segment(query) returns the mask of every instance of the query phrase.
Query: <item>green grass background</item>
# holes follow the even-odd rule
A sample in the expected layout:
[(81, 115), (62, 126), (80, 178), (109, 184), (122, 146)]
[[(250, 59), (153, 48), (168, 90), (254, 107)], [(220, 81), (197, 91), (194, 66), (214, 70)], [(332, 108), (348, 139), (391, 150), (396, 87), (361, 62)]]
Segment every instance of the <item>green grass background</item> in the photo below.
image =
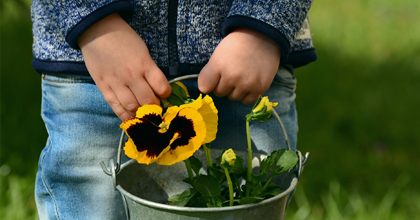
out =
[[(420, 2), (416, 0), (349, 0), (345, 1), (327, 0), (315, 0), (309, 15), (314, 43), (319, 57), (318, 61), (302, 68), (297, 69), (295, 75), (298, 81), (296, 101), (299, 115), (299, 125), (298, 150), (311, 153), (295, 195), (288, 209), (287, 219), (419, 219), (420, 207), (420, 136)], [(37, 219), (33, 193), (38, 157), (46, 141), (47, 135), (40, 116), (40, 76), (32, 70), (30, 0), (1, 0), (0, 4), (1, 78), (0, 219)]]

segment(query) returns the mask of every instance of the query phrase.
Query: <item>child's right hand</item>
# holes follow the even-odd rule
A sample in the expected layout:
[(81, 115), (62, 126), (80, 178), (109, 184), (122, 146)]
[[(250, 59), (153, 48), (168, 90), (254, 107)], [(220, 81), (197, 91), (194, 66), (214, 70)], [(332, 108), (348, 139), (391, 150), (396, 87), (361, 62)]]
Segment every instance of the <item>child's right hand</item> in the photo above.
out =
[(171, 88), (165, 76), (155, 63), (151, 58), (146, 45), (140, 36), (116, 13), (103, 19), (95, 24), (82, 34), (78, 40), (78, 43), (82, 51), (87, 68), (94, 81), (108, 103), (118, 117), (122, 120), (133, 118), (138, 107), (147, 104), (160, 104), (159, 98), (167, 98), (171, 92)]

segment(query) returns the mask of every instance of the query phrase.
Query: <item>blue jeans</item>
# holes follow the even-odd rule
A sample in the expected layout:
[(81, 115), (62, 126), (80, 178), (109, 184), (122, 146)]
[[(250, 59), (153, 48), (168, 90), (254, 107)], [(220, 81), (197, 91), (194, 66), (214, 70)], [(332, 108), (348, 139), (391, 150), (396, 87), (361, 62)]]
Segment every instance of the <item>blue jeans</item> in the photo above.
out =
[[(125, 219), (125, 211), (121, 196), (118, 191), (114, 190), (112, 179), (103, 172), (100, 166), (101, 160), (107, 164), (111, 158), (116, 161), (118, 144), (121, 133), (119, 126), (121, 121), (113, 112), (92, 80), (90, 76), (77, 76), (68, 74), (64, 76), (43, 75), (42, 84), (42, 117), (45, 123), (49, 136), (46, 146), (41, 153), (36, 181), (35, 194), (40, 219)], [(215, 98), (215, 104), (219, 111), (219, 124), (217, 138), (212, 144), (212, 148), (218, 148), (246, 150), (245, 115), (251, 111), (252, 105), (246, 106), (239, 102), (233, 102), (225, 98)], [(280, 103), (276, 109), (285, 124), (293, 149), (296, 149), (297, 124), (296, 111), (294, 102), (296, 81), (289, 72), (284, 69), (280, 69), (270, 88), (266, 93), (271, 101)], [(271, 151), (286, 147), (284, 139), (277, 121), (273, 119), (267, 122), (251, 122), (250, 128), (254, 151), (269, 154)], [(184, 82), (192, 94), (198, 92), (196, 80), (186, 80)], [(123, 157), (122, 162), (126, 162), (129, 158)]]

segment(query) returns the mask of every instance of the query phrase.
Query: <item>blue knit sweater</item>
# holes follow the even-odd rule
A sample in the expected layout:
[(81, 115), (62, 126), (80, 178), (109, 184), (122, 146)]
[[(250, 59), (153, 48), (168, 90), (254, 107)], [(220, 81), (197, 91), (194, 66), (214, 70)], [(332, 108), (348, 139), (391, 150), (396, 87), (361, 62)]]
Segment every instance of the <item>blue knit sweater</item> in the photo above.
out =
[(239, 26), (251, 28), (264, 34), (272, 39), (280, 46), (282, 53), (281, 64), (297, 67), (316, 60), (316, 54), (312, 43), (307, 15), (313, 0), (169, 0), (165, 1), (151, 0), (87, 0), (32, 0), (32, 15), (34, 40), (33, 45), (33, 67), (37, 72), (58, 73), (88, 74), (81, 51), (77, 44), (77, 40), (82, 33), (98, 21), (112, 13), (119, 12), (132, 28), (138, 33), (148, 46), (152, 58), (166, 74), (184, 74), (197, 73), (206, 64), (217, 45), (225, 36)]

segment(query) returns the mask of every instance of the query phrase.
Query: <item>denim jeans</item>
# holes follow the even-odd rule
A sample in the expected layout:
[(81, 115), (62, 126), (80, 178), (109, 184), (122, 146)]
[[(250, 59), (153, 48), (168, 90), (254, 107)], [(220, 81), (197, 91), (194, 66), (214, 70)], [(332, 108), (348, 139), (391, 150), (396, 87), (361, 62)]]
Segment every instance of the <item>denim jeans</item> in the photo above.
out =
[[(91, 77), (67, 74), (58, 76), (44, 73), (42, 81), (42, 117), (49, 135), (46, 146), (41, 153), (36, 181), (35, 194), (38, 211), (41, 220), (48, 219), (125, 219), (125, 211), (121, 196), (113, 187), (112, 178), (106, 175), (101, 169), (100, 162), (104, 161), (106, 165), (111, 158), (116, 161), (118, 144), (121, 133), (119, 126), (121, 121), (113, 112), (94, 83)], [(219, 111), (219, 122), (217, 138), (212, 144), (212, 148), (229, 148), (246, 151), (245, 115), (251, 111), (252, 105), (245, 106), (240, 102), (230, 101), (226, 98), (215, 98), (215, 104)], [(296, 111), (294, 102), (296, 81), (289, 72), (281, 68), (277, 74), (270, 88), (266, 93), (271, 101), (280, 103), (276, 108), (284, 123), (294, 150), (296, 149), (297, 123)], [(250, 128), (254, 151), (267, 154), (274, 150), (286, 147), (284, 139), (277, 121), (273, 119), (267, 122), (251, 122)], [(198, 92), (196, 79), (183, 81), (193, 95)], [(129, 158), (123, 157), (122, 162), (126, 162)]]

